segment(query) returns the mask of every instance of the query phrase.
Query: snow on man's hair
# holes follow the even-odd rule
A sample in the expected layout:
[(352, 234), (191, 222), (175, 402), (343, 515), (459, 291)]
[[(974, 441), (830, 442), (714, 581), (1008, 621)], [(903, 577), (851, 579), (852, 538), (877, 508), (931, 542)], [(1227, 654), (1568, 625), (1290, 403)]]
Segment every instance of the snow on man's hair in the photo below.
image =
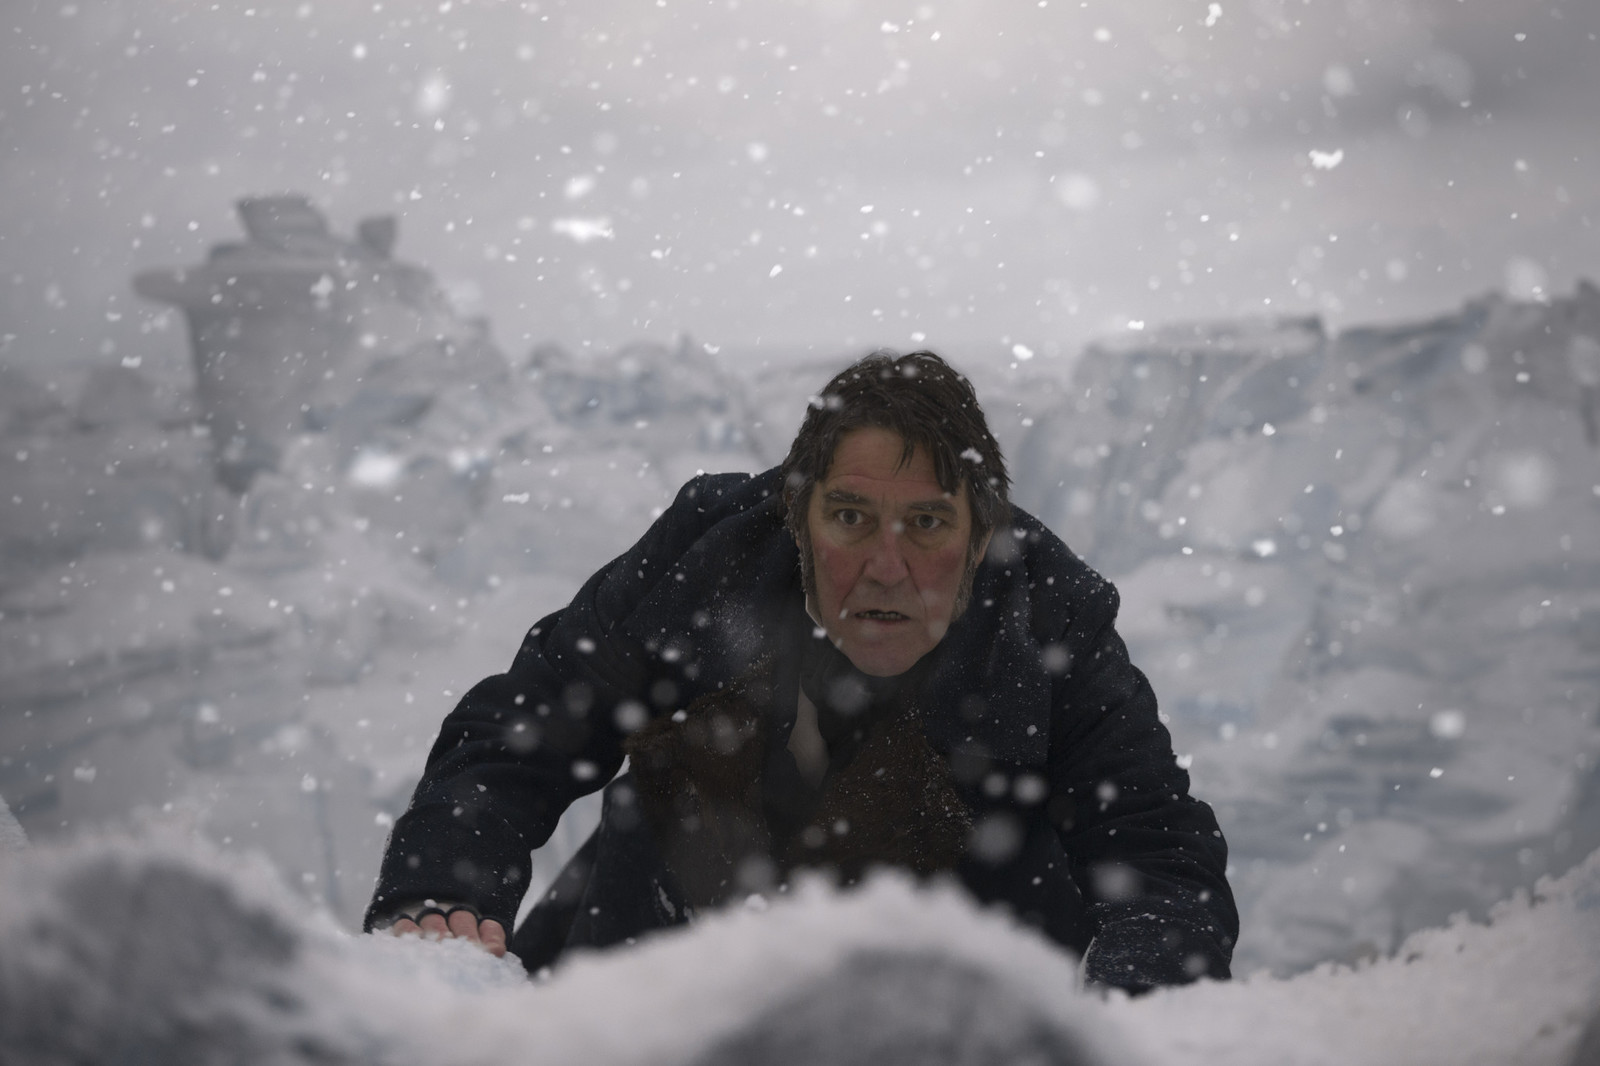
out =
[(971, 383), (934, 352), (923, 350), (903, 355), (880, 349), (838, 373), (808, 405), (806, 415), (782, 467), (788, 526), (803, 548), (808, 544), (805, 516), (813, 486), (826, 475), (841, 438), (853, 430), (871, 427), (893, 431), (906, 443), (901, 462), (909, 462), (916, 448), (930, 456), (940, 486), (953, 494), (965, 483), (973, 520), (972, 540), (976, 546), (1009, 518), (1009, 477), (1000, 447), (990, 432)]

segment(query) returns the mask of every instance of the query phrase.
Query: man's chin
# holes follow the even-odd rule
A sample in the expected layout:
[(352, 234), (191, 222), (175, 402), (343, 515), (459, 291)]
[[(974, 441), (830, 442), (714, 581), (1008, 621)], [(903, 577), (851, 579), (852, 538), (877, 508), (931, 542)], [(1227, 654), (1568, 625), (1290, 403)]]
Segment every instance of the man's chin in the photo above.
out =
[[(905, 673), (930, 649), (919, 645), (913, 647), (908, 639), (912, 633), (879, 633), (858, 634), (845, 633), (837, 645), (855, 667), (871, 677), (890, 677)], [(894, 625), (908, 629), (916, 624), (907, 620)], [(880, 624), (872, 628), (880, 630), (888, 627)]]

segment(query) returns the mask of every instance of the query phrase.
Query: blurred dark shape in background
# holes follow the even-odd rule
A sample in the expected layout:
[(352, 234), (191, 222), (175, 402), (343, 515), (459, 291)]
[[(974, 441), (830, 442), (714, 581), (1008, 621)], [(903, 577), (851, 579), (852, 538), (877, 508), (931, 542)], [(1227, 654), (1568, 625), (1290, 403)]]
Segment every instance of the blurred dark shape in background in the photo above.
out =
[(196, 267), (142, 272), (133, 281), (139, 295), (182, 308), (189, 327), (202, 423), (209, 433), (218, 480), (235, 494), (244, 494), (259, 472), (278, 469), (285, 441), (306, 428), (356, 430), (361, 437), (380, 425), (414, 422), (444, 384), (465, 379), (480, 384), (504, 383), (506, 362), (489, 342), (481, 323), (460, 320), (427, 271), (391, 258), (398, 227), (392, 216), (362, 220), (355, 241), (332, 235), (324, 218), (305, 197), (289, 195), (242, 199), (237, 206), (249, 240), (215, 245), (205, 263)]

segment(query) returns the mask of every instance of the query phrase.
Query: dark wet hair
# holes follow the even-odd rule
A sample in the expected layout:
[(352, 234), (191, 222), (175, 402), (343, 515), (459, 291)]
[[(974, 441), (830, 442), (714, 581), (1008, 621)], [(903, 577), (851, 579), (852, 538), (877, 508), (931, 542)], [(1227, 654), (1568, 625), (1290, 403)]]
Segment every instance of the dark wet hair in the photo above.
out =
[(803, 549), (810, 548), (806, 517), (812, 490), (827, 474), (840, 440), (852, 430), (870, 427), (891, 430), (906, 442), (902, 462), (909, 462), (916, 448), (930, 455), (940, 487), (953, 495), (965, 483), (973, 524), (971, 544), (975, 551), (993, 530), (1009, 520), (1009, 477), (1000, 448), (989, 429), (971, 383), (931, 350), (902, 354), (880, 349), (837, 374), (813, 401), (782, 465), (787, 525)]

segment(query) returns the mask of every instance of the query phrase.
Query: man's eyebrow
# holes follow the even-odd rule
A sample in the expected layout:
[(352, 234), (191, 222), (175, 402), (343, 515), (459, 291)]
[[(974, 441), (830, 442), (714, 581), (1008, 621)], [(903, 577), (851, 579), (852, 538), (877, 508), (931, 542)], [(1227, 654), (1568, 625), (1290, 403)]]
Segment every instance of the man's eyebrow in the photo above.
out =
[[(948, 498), (941, 497), (924, 501), (914, 501), (907, 504), (905, 509), (944, 515), (953, 515), (957, 513), (955, 508)], [(872, 501), (867, 497), (842, 489), (827, 490), (823, 496), (825, 502), (855, 506), (869, 506)]]

